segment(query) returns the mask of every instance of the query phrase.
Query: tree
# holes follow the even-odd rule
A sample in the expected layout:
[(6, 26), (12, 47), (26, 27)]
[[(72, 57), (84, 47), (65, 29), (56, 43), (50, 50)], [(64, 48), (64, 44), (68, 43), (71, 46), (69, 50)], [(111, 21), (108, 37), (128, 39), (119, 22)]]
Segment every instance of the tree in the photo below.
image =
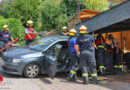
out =
[[(11, 10), (12, 14), (11, 12), (11, 17), (18, 18), (23, 22), (24, 25), (28, 19), (29, 21), (29, 19), (34, 21), (34, 22), (38, 22), (38, 21), (40, 17), (40, 8), (41, 0), (13, 0), (11, 4)], [(35, 24), (37, 23), (33, 23)]]
[(84, 0), (84, 2), (85, 2), (88, 9), (100, 11), (104, 11), (108, 9), (109, 8), (108, 4), (108, 0)]
[(10, 16), (11, 12), (10, 11), (11, 7), (11, 3), (10, 0), (5, 0), (1, 5), (1, 10), (0, 11), (2, 16), (5, 16), (3, 17), (8, 18)]
[(109, 3), (109, 8), (111, 8), (115, 6), (116, 6), (122, 2), (116, 2), (115, 0), (111, 0)]
[(46, 30), (57, 29), (61, 28), (62, 25), (67, 22), (67, 18), (66, 14), (62, 13), (62, 11), (60, 7), (60, 5), (61, 1), (59, 0), (44, 0), (42, 4), (42, 17), (43, 29)]
[(69, 19), (67, 15), (68, 14), (60, 14), (55, 20), (56, 25), (56, 29), (58, 32), (61, 31), (62, 27), (67, 25), (67, 22)]
[[(76, 14), (77, 8), (77, 4), (76, 0), (62, 0), (62, 3), (60, 5), (62, 9), (63, 12), (68, 14), (66, 15), (69, 16), (70, 16), (70, 17), (74, 15), (75, 12)], [(80, 0), (80, 9), (85, 9), (86, 7), (85, 2), (84, 4), (84, 0)]]

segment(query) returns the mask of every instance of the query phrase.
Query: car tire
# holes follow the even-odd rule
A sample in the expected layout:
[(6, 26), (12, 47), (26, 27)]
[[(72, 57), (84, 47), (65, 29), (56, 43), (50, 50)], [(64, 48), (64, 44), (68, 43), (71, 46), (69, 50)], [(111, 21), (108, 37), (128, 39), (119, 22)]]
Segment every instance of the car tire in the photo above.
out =
[(24, 76), (27, 78), (35, 78), (39, 76), (40, 72), (40, 66), (38, 64), (32, 63), (30, 64), (29, 64), (25, 67), (24, 72)]

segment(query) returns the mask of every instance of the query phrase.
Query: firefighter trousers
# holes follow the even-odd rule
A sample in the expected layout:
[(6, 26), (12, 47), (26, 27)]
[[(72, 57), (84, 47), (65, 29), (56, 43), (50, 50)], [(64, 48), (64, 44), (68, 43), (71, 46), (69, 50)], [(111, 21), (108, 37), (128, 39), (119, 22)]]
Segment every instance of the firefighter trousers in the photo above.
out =
[(76, 53), (74, 53), (70, 52), (69, 55), (70, 62), (71, 70), (75, 70), (76, 71), (77, 70), (78, 62), (78, 58)]
[(71, 66), (70, 70), (71, 68), (69, 75), (69, 80), (73, 79), (71, 78), (76, 79), (76, 72), (78, 69), (78, 58), (76, 53), (70, 52), (69, 54), (70, 64), (70, 68)]
[(97, 77), (96, 64), (95, 57), (94, 56), (94, 52), (86, 50), (85, 50), (81, 52), (80, 57), (80, 65), (82, 69), (82, 76), (86, 76), (87, 78), (88, 74), (88, 67), (90, 71), (92, 77)]
[(121, 52), (120, 49), (118, 53), (114, 52), (113, 56), (114, 54), (114, 60), (113, 61), (115, 70), (118, 69), (122, 69), (123, 71), (123, 67), (121, 59)]
[(105, 49), (103, 48), (98, 48), (97, 51), (97, 60), (98, 66), (100, 70), (104, 69), (105, 71), (105, 66), (104, 68), (105, 64)]
[(105, 57), (105, 62), (106, 72), (108, 73), (112, 73), (113, 71), (113, 52), (106, 52)]

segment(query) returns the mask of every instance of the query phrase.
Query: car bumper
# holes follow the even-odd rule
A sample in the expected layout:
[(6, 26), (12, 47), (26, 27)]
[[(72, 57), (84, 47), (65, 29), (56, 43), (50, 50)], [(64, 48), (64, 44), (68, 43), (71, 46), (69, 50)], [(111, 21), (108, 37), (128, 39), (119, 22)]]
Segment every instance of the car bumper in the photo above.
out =
[(2, 72), (4, 72), (10, 74), (18, 75), (22, 75), (22, 71), (18, 62), (17, 64), (15, 63), (16, 64), (12, 63), (5, 62), (5, 61), (1, 59), (0, 62), (2, 68)]

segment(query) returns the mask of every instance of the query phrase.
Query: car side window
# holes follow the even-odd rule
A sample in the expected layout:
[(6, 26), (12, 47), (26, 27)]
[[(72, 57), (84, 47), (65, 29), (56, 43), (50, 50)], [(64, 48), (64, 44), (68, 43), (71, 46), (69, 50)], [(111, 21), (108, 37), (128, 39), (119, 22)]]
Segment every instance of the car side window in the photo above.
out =
[(58, 43), (54, 45), (49, 49), (49, 54), (53, 55), (57, 57), (58, 57), (60, 51), (62, 47), (62, 44)]

